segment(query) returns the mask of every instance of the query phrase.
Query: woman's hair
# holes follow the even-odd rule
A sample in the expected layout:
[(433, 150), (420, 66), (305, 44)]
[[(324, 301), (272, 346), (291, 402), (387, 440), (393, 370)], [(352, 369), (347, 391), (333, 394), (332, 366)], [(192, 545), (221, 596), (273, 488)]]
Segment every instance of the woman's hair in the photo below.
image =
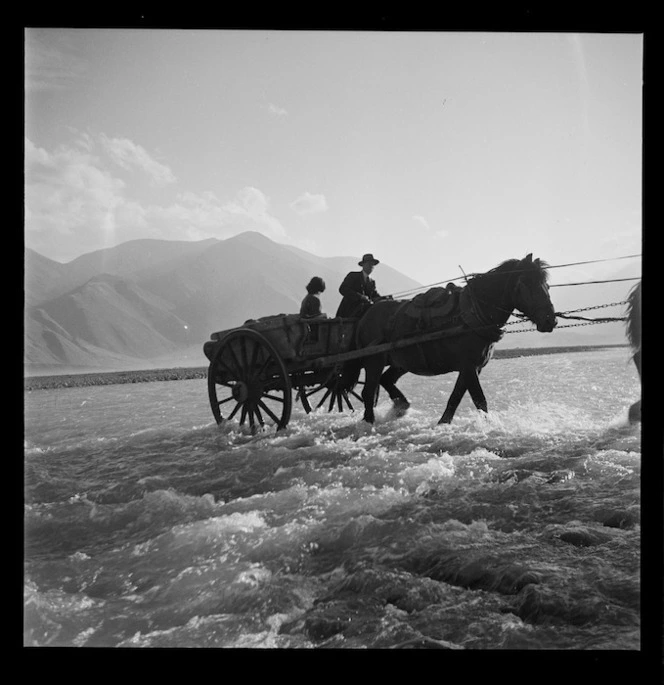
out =
[(322, 292), (325, 291), (325, 283), (323, 279), (319, 277), (315, 276), (309, 282), (306, 287), (307, 292), (311, 294), (318, 292)]

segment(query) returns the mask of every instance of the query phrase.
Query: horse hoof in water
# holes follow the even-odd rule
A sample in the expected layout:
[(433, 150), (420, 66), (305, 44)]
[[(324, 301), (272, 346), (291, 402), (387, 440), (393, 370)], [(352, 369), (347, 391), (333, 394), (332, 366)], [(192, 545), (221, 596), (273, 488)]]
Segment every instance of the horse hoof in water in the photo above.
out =
[(629, 423), (639, 423), (641, 420), (641, 401), (638, 401), (631, 405), (628, 412), (628, 417)]
[(393, 407), (394, 413), (396, 417), (400, 417), (404, 416), (410, 407), (410, 403), (404, 398), (398, 398), (393, 401)]

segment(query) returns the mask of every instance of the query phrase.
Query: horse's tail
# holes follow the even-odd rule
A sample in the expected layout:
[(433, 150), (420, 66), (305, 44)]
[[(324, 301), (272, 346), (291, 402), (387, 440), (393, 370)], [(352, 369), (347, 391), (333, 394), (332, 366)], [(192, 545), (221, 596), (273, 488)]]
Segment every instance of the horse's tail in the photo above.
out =
[(628, 296), (627, 303), (626, 334), (631, 347), (635, 351), (640, 350), (641, 346), (641, 281), (639, 281), (631, 290)]

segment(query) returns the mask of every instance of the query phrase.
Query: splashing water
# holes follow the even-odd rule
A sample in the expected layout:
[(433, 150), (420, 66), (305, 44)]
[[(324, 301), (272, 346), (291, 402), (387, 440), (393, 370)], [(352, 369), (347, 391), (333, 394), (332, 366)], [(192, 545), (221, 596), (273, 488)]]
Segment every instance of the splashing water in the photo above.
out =
[(457, 649), (639, 649), (640, 427), (626, 424), (627, 409), (641, 390), (625, 349), (495, 360), (481, 374), (491, 413), (481, 415), (466, 398), (451, 425), (437, 425), (456, 375), (432, 378), (404, 377), (399, 385), (412, 403), (407, 415), (397, 419), (382, 394), (373, 428), (361, 422), (361, 412), (307, 414), (297, 407), (285, 431), (266, 430), (254, 436), (235, 425), (213, 424), (204, 380), (35, 391), (26, 394), (25, 493), (25, 645), (40, 646), (351, 648), (427, 647)]

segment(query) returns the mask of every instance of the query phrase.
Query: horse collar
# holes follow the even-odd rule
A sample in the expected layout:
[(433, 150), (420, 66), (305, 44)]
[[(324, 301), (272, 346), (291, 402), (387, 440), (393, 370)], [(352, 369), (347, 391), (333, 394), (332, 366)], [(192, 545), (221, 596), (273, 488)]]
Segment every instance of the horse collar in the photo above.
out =
[(461, 310), (460, 315), (465, 324), (481, 337), (491, 342), (498, 342), (503, 336), (503, 332), (500, 325), (490, 320), (486, 319), (477, 303), (476, 299), (469, 286), (466, 286), (461, 294)]

